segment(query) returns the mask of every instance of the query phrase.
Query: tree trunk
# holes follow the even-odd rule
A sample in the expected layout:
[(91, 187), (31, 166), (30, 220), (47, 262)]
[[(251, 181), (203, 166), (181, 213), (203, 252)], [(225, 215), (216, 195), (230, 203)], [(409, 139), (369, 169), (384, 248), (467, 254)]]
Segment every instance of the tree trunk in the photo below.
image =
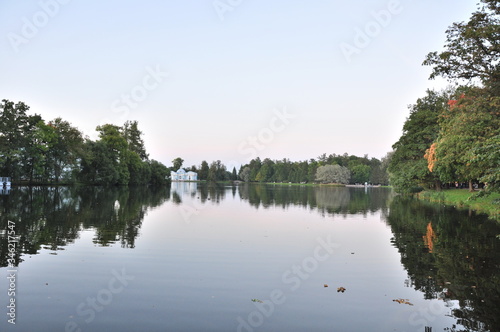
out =
[(474, 192), (474, 190), (472, 180), (469, 180), (469, 192)]
[(441, 191), (441, 181), (437, 180), (435, 182), (435, 190), (437, 191)]

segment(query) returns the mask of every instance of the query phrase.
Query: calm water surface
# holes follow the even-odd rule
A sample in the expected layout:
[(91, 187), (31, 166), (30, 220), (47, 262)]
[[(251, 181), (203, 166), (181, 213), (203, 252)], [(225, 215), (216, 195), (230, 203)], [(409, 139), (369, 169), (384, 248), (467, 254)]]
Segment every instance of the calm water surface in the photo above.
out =
[(8, 194), (0, 196), (0, 296), (1, 302), (0, 331), (357, 331), (500, 331), (500, 226), (485, 216), (396, 196), (390, 189), (247, 185), (235, 186), (203, 186), (192, 183), (174, 183), (170, 189), (84, 187), (80, 188), (13, 188)]

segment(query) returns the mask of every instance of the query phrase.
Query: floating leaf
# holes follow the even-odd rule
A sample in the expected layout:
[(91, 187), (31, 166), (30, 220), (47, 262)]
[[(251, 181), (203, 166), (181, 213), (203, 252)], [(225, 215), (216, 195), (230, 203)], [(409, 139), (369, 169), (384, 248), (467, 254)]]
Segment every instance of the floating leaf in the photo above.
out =
[(258, 299), (253, 299), (250, 301), (255, 302), (262, 303), (264, 302)]
[(398, 299), (395, 299), (392, 301), (397, 302), (401, 304), (407, 304), (413, 306), (413, 304), (408, 301), (410, 300), (406, 299), (401, 299), (402, 298)]
[(338, 287), (337, 290), (337, 292), (342, 292), (342, 293), (347, 289), (343, 287)]

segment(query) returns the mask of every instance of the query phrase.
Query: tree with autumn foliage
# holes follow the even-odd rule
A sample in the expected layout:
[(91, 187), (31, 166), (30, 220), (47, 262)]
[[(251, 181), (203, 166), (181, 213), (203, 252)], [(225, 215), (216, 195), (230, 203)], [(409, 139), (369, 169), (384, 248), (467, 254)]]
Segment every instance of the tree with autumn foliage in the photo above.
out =
[(494, 108), (489, 105), (483, 89), (475, 88), (463, 88), (459, 90), (457, 98), (449, 100), (447, 108), (440, 114), (439, 123), (440, 131), (437, 139), (427, 151), (426, 155), (430, 172), (437, 172), (442, 182), (452, 182), (456, 181), (469, 183), (469, 189), (473, 192), (473, 181), (477, 181), (484, 176), (487, 166), (485, 161), (481, 162), (480, 153), (480, 147), (497, 134), (500, 127), (500, 118)]
[(488, 183), (491, 189), (500, 188), (498, 172), (500, 161), (499, 145), (500, 125), (500, 45), (499, 41), (500, 29), (500, 0), (482, 0), (468, 22), (453, 23), (446, 32), (447, 38), (443, 52), (430, 52), (423, 64), (432, 67), (431, 79), (438, 77), (446, 78), (452, 83), (466, 85), (459, 88), (455, 97), (450, 99), (448, 106), (439, 118), (439, 136), (428, 148), (426, 155), (429, 168), (444, 181), (468, 181), (472, 191), (472, 181), (480, 181)]
[(429, 170), (427, 162), (424, 158), (426, 151), (436, 140), (439, 132), (439, 125), (438, 121), (439, 117), (447, 106), (449, 98), (450, 90), (439, 92), (428, 90), (426, 96), (418, 99), (416, 103), (410, 106), (410, 114), (403, 127), (403, 133), (399, 140), (393, 146), (393, 151), (388, 168), (390, 178), (390, 182), (398, 192), (409, 193), (417, 191), (423, 186), (433, 186), (437, 188), (441, 186), (439, 177), (436, 173)]

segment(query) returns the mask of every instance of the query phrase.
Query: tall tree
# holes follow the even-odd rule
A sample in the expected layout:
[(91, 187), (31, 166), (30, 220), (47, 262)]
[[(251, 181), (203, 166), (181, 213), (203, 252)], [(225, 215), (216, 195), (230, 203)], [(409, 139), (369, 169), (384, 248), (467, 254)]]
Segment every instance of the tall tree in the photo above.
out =
[(238, 177), (237, 172), (235, 167), (233, 167), (232, 173), (231, 180), (234, 181), (238, 180)]
[(138, 129), (138, 121), (126, 121), (123, 126), (123, 135), (126, 140), (128, 144), (128, 149), (136, 153), (143, 161), (148, 159), (148, 155), (146, 151), (142, 137), (143, 132)]
[(78, 161), (82, 154), (83, 144), (84, 142), (82, 133), (77, 128), (72, 126), (69, 122), (65, 121), (59, 117), (51, 121), (47, 124), (54, 130), (56, 136), (53, 144), (50, 150), (47, 152), (48, 164), (51, 169), (51, 175), (57, 183), (59, 180), (62, 175), (66, 176), (66, 181), (69, 180), (73, 173), (78, 170)]
[(57, 136), (53, 127), (47, 125), (41, 120), (34, 125), (30, 122), (39, 120), (31, 118), (28, 121), (30, 130), (24, 135), (26, 143), (22, 153), (23, 157), (23, 168), (24, 174), (29, 178), (29, 183), (33, 183), (35, 179), (42, 182), (46, 182), (49, 180), (50, 172), (49, 173), (50, 167), (47, 156), (48, 152), (52, 150), (56, 142)]
[(208, 178), (209, 166), (207, 162), (208, 161), (203, 160), (201, 164), (200, 169), (198, 175), (198, 179), (201, 180), (207, 180)]
[(371, 171), (370, 166), (359, 163), (354, 163), (354, 165), (350, 167), (349, 168), (349, 169), (351, 173), (351, 182), (354, 183), (364, 183), (369, 181), (370, 179), (370, 173)]
[(241, 180), (245, 182), (249, 182), (250, 178), (250, 167), (246, 166), (240, 170), (240, 172), (239, 176)]
[(424, 158), (425, 152), (437, 138), (439, 130), (438, 118), (447, 106), (449, 92), (444, 91), (440, 93), (428, 90), (426, 96), (418, 99), (416, 103), (410, 106), (410, 115), (407, 119), (403, 127), (403, 133), (399, 140), (393, 146), (394, 151), (388, 167), (391, 183), (398, 192), (411, 192), (421, 185), (435, 184), (436, 188), (440, 188), (439, 174), (431, 173), (427, 166), (427, 162)]
[(448, 182), (457, 181), (469, 183), (469, 189), (473, 191), (472, 182), (481, 178), (485, 173), (487, 165), (478, 158), (478, 147), (488, 144), (488, 140), (500, 134), (500, 117), (494, 106), (489, 103), (491, 99), (487, 97), (488, 93), (485, 89), (475, 88), (464, 88), (459, 90), (459, 96), (449, 101), (449, 107), (444, 110), (440, 120), (440, 131), (436, 142), (432, 147), (435, 153), (431, 151), (427, 154), (429, 162), (429, 169), (437, 171), (440, 176), (441, 180)]
[(184, 161), (182, 158), (178, 157), (173, 160), (172, 159), (173, 166), (173, 170), (176, 171), (180, 169), (181, 168)]
[(469, 186), (472, 190), (472, 180), (490, 181), (491, 187), (495, 188), (496, 177), (492, 175), (495, 169), (495, 158), (496, 136), (500, 134), (499, 118), (500, 114), (500, 0), (481, 0), (477, 11), (473, 13), (468, 22), (455, 23), (446, 31), (447, 37), (444, 52), (430, 52), (423, 64), (432, 66), (431, 79), (440, 76), (456, 83), (466, 82), (470, 87), (463, 90), (464, 94), (462, 98), (453, 100), (442, 121), (439, 138), (428, 151), (429, 167), (440, 172), (442, 178), (469, 181)]
[(84, 145), (81, 164), (81, 170), (78, 175), (79, 182), (101, 185), (116, 185), (119, 181), (120, 175), (116, 165), (116, 161), (109, 152), (109, 148), (106, 143), (101, 140), (95, 142), (88, 139), (87, 140)]
[(463, 22), (453, 23), (446, 32), (447, 37), (443, 52), (432, 52), (428, 54), (426, 59), (423, 64), (432, 66), (431, 78), (441, 76), (452, 81), (459, 80), (465, 80), (467, 83), (474, 79), (479, 79), (485, 86), (499, 93), (500, 89), (500, 45), (499, 41), (500, 29), (500, 5), (498, 0), (481, 0), (478, 10), (474, 12), (467, 23)]
[(0, 170), (3, 176), (9, 176), (15, 181), (20, 179), (23, 174), (23, 152), (26, 148), (27, 142), (26, 134), (33, 130), (37, 123), (42, 120), (39, 115), (29, 116), (25, 113), (29, 110), (29, 106), (22, 102), (15, 103), (4, 98), (0, 106)]
[(130, 179), (130, 173), (128, 169), (128, 144), (121, 132), (121, 128), (115, 125), (107, 124), (95, 128), (99, 133), (100, 140), (106, 147), (110, 158), (113, 162), (115, 168), (120, 175), (116, 184), (127, 185)]
[(164, 185), (168, 183), (167, 177), (170, 175), (170, 170), (164, 165), (162, 163), (155, 160), (151, 160), (150, 163), (150, 167), (151, 173), (149, 183), (153, 185)]

